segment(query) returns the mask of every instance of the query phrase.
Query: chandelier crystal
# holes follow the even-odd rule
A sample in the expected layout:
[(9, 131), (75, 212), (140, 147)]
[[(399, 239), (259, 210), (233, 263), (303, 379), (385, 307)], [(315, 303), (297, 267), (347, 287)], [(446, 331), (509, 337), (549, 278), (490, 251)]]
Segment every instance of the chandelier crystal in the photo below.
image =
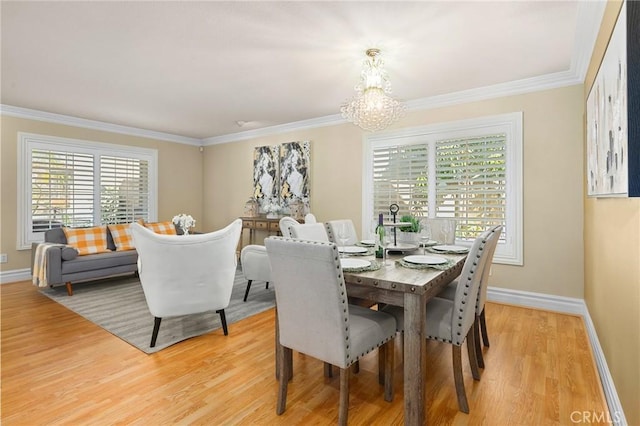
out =
[(386, 71), (383, 67), (383, 62), (380, 56), (380, 50), (372, 48), (366, 51), (367, 58), (364, 63), (360, 83), (355, 86), (356, 94), (350, 101), (340, 107), (342, 116), (365, 130), (374, 132), (384, 129), (399, 119), (404, 114), (405, 108), (400, 102), (387, 95), (391, 93), (391, 86)]

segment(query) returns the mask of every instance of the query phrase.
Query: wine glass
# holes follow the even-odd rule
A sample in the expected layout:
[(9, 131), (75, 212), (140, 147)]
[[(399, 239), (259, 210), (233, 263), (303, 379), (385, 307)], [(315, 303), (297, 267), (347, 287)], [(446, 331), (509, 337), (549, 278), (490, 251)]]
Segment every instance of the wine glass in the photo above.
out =
[(453, 235), (452, 236), (453, 230), (453, 224), (451, 220), (444, 220), (442, 226), (442, 231), (444, 240), (444, 244), (451, 244), (453, 243), (452, 239)]
[(387, 250), (392, 241), (391, 229), (388, 227), (384, 227), (384, 233), (380, 239), (380, 245), (382, 246), (383, 260), (383, 266), (387, 266), (387, 257), (388, 253)]
[(429, 223), (427, 219), (423, 219), (420, 225), (419, 238), (423, 248), (423, 255), (426, 255), (426, 246), (429, 241), (431, 236), (431, 232)]
[(342, 253), (342, 257), (346, 257), (346, 244), (349, 240), (349, 236), (348, 227), (346, 223), (341, 223), (337, 228), (337, 236), (343, 248)]

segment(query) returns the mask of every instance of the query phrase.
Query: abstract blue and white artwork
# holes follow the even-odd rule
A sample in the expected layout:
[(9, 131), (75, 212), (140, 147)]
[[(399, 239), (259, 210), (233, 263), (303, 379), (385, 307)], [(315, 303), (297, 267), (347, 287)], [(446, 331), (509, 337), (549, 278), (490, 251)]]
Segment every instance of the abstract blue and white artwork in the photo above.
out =
[(623, 6), (620, 13), (606, 51), (587, 100), (587, 195), (593, 197), (627, 196), (628, 191), (628, 116), (627, 93), (627, 28), (626, 7)]

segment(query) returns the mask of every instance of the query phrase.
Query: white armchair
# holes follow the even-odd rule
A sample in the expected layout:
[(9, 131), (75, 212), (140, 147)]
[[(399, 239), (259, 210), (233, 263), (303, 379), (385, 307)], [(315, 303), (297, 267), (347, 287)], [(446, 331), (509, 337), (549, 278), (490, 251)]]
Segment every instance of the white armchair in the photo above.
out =
[(162, 318), (214, 311), (220, 314), (224, 334), (228, 335), (226, 320), (224, 310), (229, 304), (237, 266), (236, 249), (240, 236), (242, 221), (237, 219), (225, 228), (209, 233), (183, 236), (157, 234), (136, 223), (131, 224), (131, 229), (138, 256), (138, 270), (145, 297), (149, 310), (155, 319), (150, 346), (154, 348)]
[(268, 290), (269, 286), (271, 271), (265, 246), (255, 245), (248, 245), (242, 249), (240, 257), (243, 274), (247, 280), (247, 285), (243, 300), (246, 303), (248, 296), (253, 281), (262, 281), (266, 283), (266, 287)]

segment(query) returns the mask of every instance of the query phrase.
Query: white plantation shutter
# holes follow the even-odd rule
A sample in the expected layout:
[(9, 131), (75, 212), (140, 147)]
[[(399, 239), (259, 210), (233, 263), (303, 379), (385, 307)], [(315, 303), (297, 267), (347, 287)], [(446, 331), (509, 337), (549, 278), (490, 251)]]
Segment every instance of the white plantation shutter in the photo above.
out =
[(377, 212), (388, 214), (390, 205), (394, 203), (399, 205), (398, 217), (408, 213), (420, 216), (427, 216), (428, 212), (428, 146), (424, 144), (413, 145), (381, 147), (373, 150), (373, 174), (374, 196), (372, 221), (377, 217)]
[(395, 203), (400, 207), (399, 215), (408, 214), (425, 217), (455, 218), (457, 222), (456, 243), (469, 245), (471, 241), (490, 226), (503, 224), (503, 230), (494, 259), (498, 263), (522, 265), (523, 259), (522, 172), (522, 113), (517, 112), (488, 117), (484, 117), (373, 134), (366, 137), (364, 147), (362, 217), (364, 235), (369, 230), (371, 221), (377, 219), (379, 213), (383, 213), (388, 221), (390, 204)]
[(149, 209), (149, 187), (148, 183), (149, 171), (149, 161), (132, 158), (108, 156), (101, 156), (100, 163), (101, 207), (101, 221), (108, 224), (129, 223), (139, 218), (147, 218)]
[(31, 208), (34, 232), (42, 231), (63, 225), (77, 227), (93, 225), (94, 187), (94, 159), (92, 155), (52, 150), (33, 149), (32, 153), (31, 190)]
[[(498, 134), (445, 140), (436, 142), (436, 193), (435, 216), (455, 218), (458, 224), (456, 234), (457, 239), (471, 241), (489, 227), (500, 224), (504, 225), (506, 220), (506, 134)], [(505, 240), (508, 232), (503, 232), (500, 239)]]
[(76, 140), (42, 135), (19, 133), (18, 232), (18, 249), (28, 249), (32, 242), (43, 241), (44, 230), (60, 227), (87, 227), (103, 224), (128, 223), (140, 218), (151, 221), (156, 220), (157, 202), (157, 150)]

